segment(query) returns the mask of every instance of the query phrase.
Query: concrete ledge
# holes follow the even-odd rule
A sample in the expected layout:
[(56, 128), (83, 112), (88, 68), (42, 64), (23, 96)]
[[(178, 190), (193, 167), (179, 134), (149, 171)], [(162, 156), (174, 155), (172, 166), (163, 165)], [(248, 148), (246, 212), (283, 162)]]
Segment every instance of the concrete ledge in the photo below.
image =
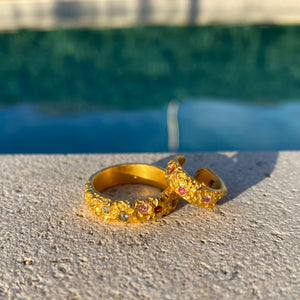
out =
[(126, 162), (146, 162), (165, 166), (171, 154), (71, 155), (32, 155), (0, 156), (0, 299), (203, 299), (299, 299), (300, 242), (299, 238), (300, 158), (300, 152), (240, 153), (225, 153), (201, 153), (187, 154), (186, 170), (193, 172), (200, 166), (212, 167), (223, 178), (228, 187), (228, 194), (213, 211), (199, 208), (181, 201), (177, 211), (157, 222), (121, 225), (102, 221), (88, 210), (83, 195), (84, 185), (88, 177), (97, 170), (110, 165)]
[(209, 0), (97, 0), (2, 0), (0, 3), (0, 30), (12, 30), (22, 28), (28, 28), (47, 29), (55, 27), (115, 27), (130, 26), (138, 24), (170, 25), (227, 23), (231, 24), (238, 23), (243, 23), (300, 24), (300, 2), (297, 0), (287, 0), (283, 1), (275, 0), (229, 0), (225, 1)]

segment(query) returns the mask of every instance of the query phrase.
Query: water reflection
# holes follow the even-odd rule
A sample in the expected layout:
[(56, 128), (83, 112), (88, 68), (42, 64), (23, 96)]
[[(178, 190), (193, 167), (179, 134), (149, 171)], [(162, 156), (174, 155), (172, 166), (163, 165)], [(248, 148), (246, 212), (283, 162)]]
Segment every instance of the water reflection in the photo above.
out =
[[(288, 99), (300, 99), (299, 81), (300, 77), (300, 62), (299, 58), (300, 40), (300, 26), (288, 26), (264, 28), (257, 26), (209, 26), (205, 27), (162, 27), (136, 28), (112, 30), (59, 30), (46, 32), (20, 31), (12, 34), (0, 33), (0, 105), (10, 105), (10, 103), (51, 101), (59, 104), (63, 101), (72, 100), (74, 104), (82, 102), (108, 109), (142, 109), (167, 105), (170, 99), (181, 99), (193, 97), (208, 97), (226, 99), (237, 99), (254, 103), (272, 103)], [(60, 14), (65, 16), (67, 8), (61, 3)]]
[[(99, 153), (110, 152), (145, 152), (168, 151), (172, 132), (168, 131), (167, 114), (167, 106), (158, 109), (120, 112), (97, 110), (87, 110), (82, 112), (49, 114), (40, 106), (27, 104), (0, 109), (0, 153), (74, 153), (95, 152)], [(233, 150), (300, 150), (300, 103), (291, 102), (270, 106), (257, 106), (239, 103), (208, 99), (201, 99), (197, 101), (184, 101), (179, 104), (177, 117), (179, 132), (178, 149), (170, 149), (178, 151), (208, 151)]]
[(214, 101), (188, 102), (183, 104), (179, 112), (180, 136), (180, 150), (184, 151), (209, 150), (262, 150), (285, 150), (300, 149), (300, 103), (291, 102), (275, 105), (264, 106), (256, 105), (247, 105), (236, 102), (227, 103), (216, 100)]

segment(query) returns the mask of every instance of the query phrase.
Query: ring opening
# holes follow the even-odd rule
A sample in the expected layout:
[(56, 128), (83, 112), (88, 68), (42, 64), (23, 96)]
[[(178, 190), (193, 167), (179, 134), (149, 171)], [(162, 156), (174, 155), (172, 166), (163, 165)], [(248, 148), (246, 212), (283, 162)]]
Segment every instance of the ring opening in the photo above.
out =
[(215, 174), (210, 170), (206, 168), (200, 168), (196, 173), (194, 178), (199, 182), (204, 185), (210, 188), (215, 189), (220, 189), (221, 187), (221, 182), (216, 174)]
[(167, 188), (167, 183), (165, 179), (165, 174), (164, 170), (154, 166), (143, 164), (126, 164), (122, 165), (119, 165), (107, 168), (95, 175), (93, 182), (94, 187), (98, 192), (102, 192), (107, 189), (114, 186), (131, 183), (136, 184), (143, 184), (153, 186), (163, 190)]

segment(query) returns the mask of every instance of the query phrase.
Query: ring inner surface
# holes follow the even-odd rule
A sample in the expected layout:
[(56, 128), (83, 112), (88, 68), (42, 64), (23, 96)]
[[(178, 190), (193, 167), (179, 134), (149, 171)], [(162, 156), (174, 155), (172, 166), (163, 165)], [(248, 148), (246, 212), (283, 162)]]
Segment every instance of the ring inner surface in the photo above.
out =
[(94, 188), (100, 193), (110, 187), (125, 184), (131, 184), (129, 183), (137, 184), (141, 184), (153, 186), (163, 190), (167, 188), (167, 183), (165, 179), (165, 174), (164, 170), (154, 166), (141, 164), (129, 164), (125, 165), (120, 165), (111, 167), (104, 170), (99, 173), (94, 177), (93, 184)]
[(209, 170), (205, 168), (201, 168), (196, 172), (195, 179), (206, 186), (214, 189), (218, 189), (221, 187), (221, 183), (217, 176), (214, 175), (216, 174), (212, 174)]

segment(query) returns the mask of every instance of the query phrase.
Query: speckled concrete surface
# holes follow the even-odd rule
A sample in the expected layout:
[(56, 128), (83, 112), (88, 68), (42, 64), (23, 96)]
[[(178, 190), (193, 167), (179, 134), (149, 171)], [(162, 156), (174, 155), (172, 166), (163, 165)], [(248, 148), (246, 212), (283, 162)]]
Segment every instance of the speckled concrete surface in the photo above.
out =
[(203, 153), (187, 154), (186, 169), (193, 172), (200, 166), (210, 167), (223, 178), (228, 188), (228, 194), (213, 211), (199, 208), (181, 201), (177, 210), (159, 221), (140, 224), (119, 224), (104, 222), (88, 211), (83, 195), (85, 182), (94, 171), (113, 164), (128, 162), (148, 162), (164, 167), (171, 154), (92, 155), (0, 156), (0, 299), (7, 299), (229, 299), (300, 299), (300, 238), (300, 152), (242, 153), (226, 153)]

